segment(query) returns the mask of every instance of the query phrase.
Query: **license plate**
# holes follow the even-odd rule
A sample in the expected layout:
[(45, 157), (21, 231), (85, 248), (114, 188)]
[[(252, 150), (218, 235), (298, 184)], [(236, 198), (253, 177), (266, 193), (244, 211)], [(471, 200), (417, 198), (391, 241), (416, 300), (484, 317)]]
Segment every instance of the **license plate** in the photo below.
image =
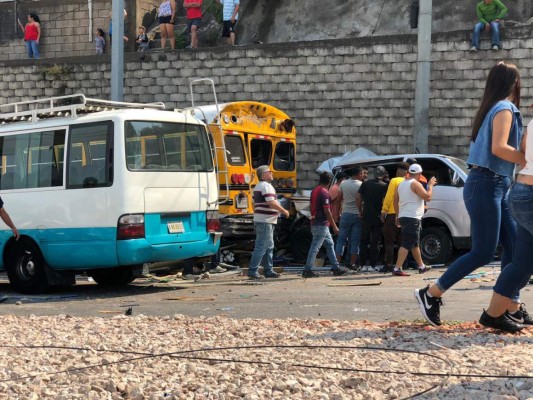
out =
[(237, 197), (237, 204), (236, 208), (243, 209), (249, 208), (248, 207), (248, 199), (245, 195), (244, 197)]
[(168, 222), (167, 225), (169, 234), (170, 233), (184, 233), (185, 231), (184, 227), (183, 222), (179, 221), (181, 222)]

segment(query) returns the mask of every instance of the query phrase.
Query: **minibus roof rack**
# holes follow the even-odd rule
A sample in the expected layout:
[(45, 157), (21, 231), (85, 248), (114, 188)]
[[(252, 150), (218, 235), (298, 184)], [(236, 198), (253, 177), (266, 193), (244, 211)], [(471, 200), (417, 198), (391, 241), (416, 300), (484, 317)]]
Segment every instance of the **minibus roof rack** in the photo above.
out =
[(61, 117), (68, 117), (75, 118), (79, 115), (90, 113), (123, 109), (141, 109), (146, 108), (164, 110), (165, 104), (160, 102), (144, 104), (140, 103), (130, 103), (88, 98), (81, 94), (75, 94), (63, 96), (47, 98), (0, 105), (0, 124), (4, 124), (23, 121), (35, 123), (40, 120), (45, 119)]

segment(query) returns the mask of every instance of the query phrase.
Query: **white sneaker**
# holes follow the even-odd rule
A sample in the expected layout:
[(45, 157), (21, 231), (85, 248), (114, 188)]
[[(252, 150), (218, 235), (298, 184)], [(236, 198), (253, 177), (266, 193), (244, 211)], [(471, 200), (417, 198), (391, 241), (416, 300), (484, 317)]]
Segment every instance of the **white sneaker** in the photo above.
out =
[(479, 50), (474, 46), (473, 45), (470, 49), (471, 52), (476, 52)]
[(213, 269), (208, 272), (215, 273), (221, 273), (226, 272), (226, 269), (221, 267), (222, 266), (218, 265)]
[(361, 270), (361, 272), (373, 272), (373, 268), (370, 266), (363, 266)]
[(492, 48), (492, 50), (497, 51), (499, 50), (499, 47), (496, 45), (495, 44)]

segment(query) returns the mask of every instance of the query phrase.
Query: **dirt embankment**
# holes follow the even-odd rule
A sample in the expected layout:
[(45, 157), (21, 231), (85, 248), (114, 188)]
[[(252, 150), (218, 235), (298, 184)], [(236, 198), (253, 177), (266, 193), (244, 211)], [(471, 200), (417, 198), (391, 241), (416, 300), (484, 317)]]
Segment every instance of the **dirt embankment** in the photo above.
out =
[[(259, 42), (264, 43), (313, 40), (367, 36), (376, 36), (414, 33), (417, 31), (409, 27), (409, 19), (411, 0), (388, 1), (384, 0), (302, 0), (284, 1), (280, 0), (241, 0), (241, 14), (239, 30), (240, 44)], [(433, 0), (433, 31), (438, 32), (471, 29), (477, 18), (475, 8), (478, 0), (466, 1)], [(503, 0), (509, 10), (506, 22), (510, 25), (531, 22), (533, 15), (533, 3), (529, 0)]]

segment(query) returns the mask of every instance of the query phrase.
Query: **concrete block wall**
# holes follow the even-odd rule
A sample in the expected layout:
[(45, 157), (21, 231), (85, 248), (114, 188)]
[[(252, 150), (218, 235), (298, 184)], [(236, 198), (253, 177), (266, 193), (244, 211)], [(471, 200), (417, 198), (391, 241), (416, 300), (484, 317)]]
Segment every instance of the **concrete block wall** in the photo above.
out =
[[(295, 120), (298, 131), (297, 155), (300, 187), (312, 187), (316, 181), (315, 168), (324, 160), (361, 146), (381, 155), (413, 151), (414, 98), (416, 73), (416, 35), (249, 46), (179, 51), (175, 53), (151, 53), (151, 61), (140, 61), (137, 54), (126, 55), (124, 100), (134, 102), (164, 101), (169, 108), (190, 107), (189, 81), (198, 77), (212, 77), (215, 81), (219, 102), (250, 100), (266, 102), (283, 110)], [(465, 158), (467, 154), (471, 122), (482, 95), (488, 69), (499, 60), (510, 60), (519, 67), (522, 77), (522, 110), (527, 123), (533, 115), (533, 111), (527, 107), (533, 102), (533, 38), (527, 36), (507, 37), (500, 52), (483, 50), (477, 53), (469, 53), (468, 32), (434, 35), (432, 59), (429, 151)], [(68, 65), (72, 70), (54, 78), (42, 76), (46, 62), (16, 61), (0, 64), (0, 103), (82, 92), (91, 97), (110, 98), (110, 61), (109, 56), (54, 60), (59, 65)], [(207, 87), (197, 88), (196, 104), (210, 103), (214, 100)], [(489, 48), (490, 42), (484, 41), (482, 46)]]

